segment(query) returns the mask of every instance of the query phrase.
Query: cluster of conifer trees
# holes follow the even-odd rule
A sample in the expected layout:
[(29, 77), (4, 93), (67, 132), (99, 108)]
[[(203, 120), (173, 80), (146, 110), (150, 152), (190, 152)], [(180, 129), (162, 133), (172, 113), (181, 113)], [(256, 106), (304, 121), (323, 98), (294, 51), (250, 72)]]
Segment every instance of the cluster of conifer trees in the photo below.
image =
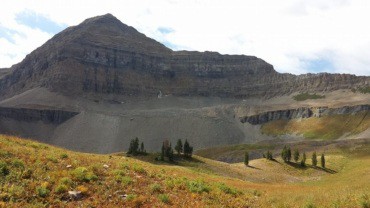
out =
[[(292, 155), (292, 152), (290, 147), (284, 146), (281, 153), (281, 157), (285, 163), (290, 163), (293, 155), (293, 160), (296, 162), (294, 163), (298, 163), (300, 158), (301, 158), (300, 163), (301, 166), (304, 167), (306, 166), (306, 155), (305, 151), (302, 155), (302, 159), (298, 149), (295, 149)], [(313, 152), (311, 160), (312, 160), (312, 166), (315, 167), (317, 166), (318, 161), (316, 152)], [(269, 160), (274, 160), (272, 152), (269, 151), (269, 150), (265, 153), (263, 153), (263, 157)], [(324, 154), (321, 154), (321, 167), (323, 168), (327, 167), (325, 165), (326, 161), (325, 156)], [(245, 152), (244, 163), (247, 167), (249, 163), (249, 153), (247, 152)]]
[[(184, 145), (181, 139), (179, 139), (176, 144), (175, 149), (177, 153), (177, 156), (179, 157), (192, 158), (193, 148), (187, 140), (185, 140)], [(136, 136), (136, 138), (131, 140), (130, 143), (127, 153), (129, 155), (137, 156), (138, 155), (146, 155), (146, 151), (144, 147), (144, 143), (142, 141), (141, 144), (139, 140)], [(172, 148), (171, 141), (170, 143), (167, 139), (162, 143), (161, 154), (159, 160), (165, 161), (165, 158), (168, 158), (169, 162), (174, 160), (174, 151)]]
[[(187, 140), (186, 139), (184, 144), (183, 144), (181, 139), (179, 139), (176, 144), (175, 149), (177, 153), (177, 156), (182, 156), (186, 158), (191, 158), (192, 156), (193, 151), (193, 147), (191, 146)], [(166, 141), (163, 142), (161, 150), (160, 160), (164, 161), (165, 157), (167, 157), (169, 161), (173, 161), (174, 157), (174, 151), (173, 151), (171, 143), (166, 140)]]
[(136, 136), (136, 138), (131, 140), (130, 143), (129, 148), (127, 154), (135, 156), (138, 155), (145, 155), (146, 153), (146, 151), (144, 147), (144, 143), (142, 141), (139, 148), (139, 143), (140, 143), (138, 138)]

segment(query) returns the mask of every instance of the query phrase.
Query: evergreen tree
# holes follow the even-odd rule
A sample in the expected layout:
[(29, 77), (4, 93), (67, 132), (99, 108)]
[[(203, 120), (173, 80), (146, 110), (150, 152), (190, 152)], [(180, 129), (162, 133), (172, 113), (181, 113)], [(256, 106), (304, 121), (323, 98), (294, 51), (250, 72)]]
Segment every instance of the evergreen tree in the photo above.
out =
[(167, 148), (169, 149), (168, 153), (168, 157), (169, 161), (171, 161), (172, 162), (174, 158), (174, 153), (172, 148), (170, 147), (171, 148)]
[(145, 143), (141, 142), (140, 151), (140, 153), (145, 153), (146, 152), (144, 148), (144, 144)]
[(281, 153), (281, 156), (284, 162), (290, 162), (292, 155), (290, 147), (287, 148), (285, 145)]
[(285, 163), (287, 160), (287, 148), (285, 145), (284, 148), (283, 148), (281, 153), (281, 157)]
[(273, 160), (273, 156), (271, 152), (268, 150), (266, 154), (266, 158), (269, 160)]
[(163, 141), (162, 145), (160, 159), (162, 161), (164, 161), (165, 151), (164, 143)]
[(287, 158), (286, 158), (289, 163), (291, 160), (292, 155), (290, 147), (288, 147), (287, 151), (286, 155), (287, 153)]
[(165, 147), (165, 157), (169, 157), (171, 146), (170, 142), (168, 147)]
[(180, 140), (179, 138), (175, 147), (176, 152), (177, 150), (178, 155), (180, 155), (183, 151), (183, 146), (181, 138)]
[(325, 156), (323, 153), (321, 156), (321, 167), (325, 169)]
[(304, 167), (306, 166), (306, 155), (304, 152), (302, 158), (301, 162), (301, 166)]
[(184, 144), (183, 150), (185, 158), (186, 157), (192, 157), (193, 147), (191, 146), (190, 145), (187, 140), (186, 140)]
[(298, 150), (297, 148), (294, 152), (293, 157), (294, 157), (294, 161), (297, 163), (299, 159), (300, 155)]
[(131, 140), (130, 143), (129, 148), (127, 152), (127, 154), (132, 154), (133, 152), (133, 140)]
[[(136, 138), (130, 141), (130, 143), (129, 148), (127, 153), (135, 156), (136, 155), (140, 153), (139, 146), (139, 140), (136, 136)], [(143, 143), (142, 144), (143, 146)]]
[(312, 164), (315, 168), (317, 165), (317, 156), (315, 151), (312, 155)]
[(244, 163), (247, 167), (249, 164), (249, 154), (247, 150), (245, 153), (244, 162)]

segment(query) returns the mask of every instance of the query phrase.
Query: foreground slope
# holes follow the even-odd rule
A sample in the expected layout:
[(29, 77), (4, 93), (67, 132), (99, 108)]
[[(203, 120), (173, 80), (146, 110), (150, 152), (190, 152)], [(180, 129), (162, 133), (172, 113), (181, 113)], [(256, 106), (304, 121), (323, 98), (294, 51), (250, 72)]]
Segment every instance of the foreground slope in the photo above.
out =
[[(102, 155), (78, 153), (27, 140), (1, 135), (0, 140), (0, 174), (1, 179), (0, 206), (7, 207), (39, 207), (44, 206), (65, 207), (88, 206), (99, 207), (103, 206), (116, 207), (126, 206), (131, 207), (247, 207), (302, 207), (306, 206), (317, 207), (365, 207), (369, 205), (370, 168), (369, 142), (358, 145), (350, 144), (326, 150), (327, 158), (327, 169), (313, 168), (309, 166), (304, 169), (285, 164), (278, 159), (277, 162), (260, 159), (251, 161), (251, 167), (246, 167), (241, 164), (230, 164), (214, 161), (196, 156), (192, 161), (181, 160), (174, 164), (155, 161), (152, 155), (134, 158), (126, 157), (122, 154)], [(71, 199), (67, 191), (78, 190), (82, 192), (82, 197), (76, 200)]]

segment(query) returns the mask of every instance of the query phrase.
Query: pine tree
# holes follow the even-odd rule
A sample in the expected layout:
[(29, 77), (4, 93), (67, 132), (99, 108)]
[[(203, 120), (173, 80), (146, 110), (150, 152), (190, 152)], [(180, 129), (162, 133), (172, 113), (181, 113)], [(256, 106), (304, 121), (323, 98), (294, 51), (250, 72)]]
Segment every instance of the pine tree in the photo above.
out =
[(285, 145), (281, 153), (281, 156), (284, 162), (290, 162), (292, 155), (290, 147), (287, 148)]
[(162, 161), (164, 161), (165, 151), (164, 143), (163, 141), (162, 145), (160, 159)]
[(127, 154), (132, 154), (133, 152), (133, 140), (131, 140), (130, 143), (129, 148), (127, 152)]
[(306, 166), (306, 155), (304, 152), (302, 158), (301, 162), (301, 166), (304, 167)]
[(325, 169), (325, 156), (323, 153), (321, 156), (321, 167)]
[(273, 160), (273, 156), (271, 152), (268, 150), (266, 154), (266, 158), (269, 160)]
[(294, 161), (297, 163), (299, 159), (300, 155), (298, 150), (297, 148), (294, 152), (293, 157), (294, 157)]
[(190, 145), (187, 140), (186, 140), (184, 144), (183, 150), (185, 158), (186, 157), (192, 157), (193, 147), (191, 146)]
[(141, 154), (145, 153), (144, 144), (145, 143), (141, 142), (140, 153), (143, 153)]
[(287, 160), (287, 148), (285, 145), (281, 153), (281, 157), (285, 163)]
[(317, 156), (315, 151), (312, 155), (312, 164), (315, 168), (317, 165)]
[(249, 154), (247, 150), (245, 153), (244, 163), (247, 167), (249, 164)]
[(286, 155), (287, 153), (287, 161), (290, 162), (291, 160), (292, 155), (290, 147), (288, 147), (287, 151)]
[[(136, 138), (131, 140), (130, 143), (129, 148), (127, 153), (135, 156), (136, 155), (140, 153), (141, 151), (139, 149), (139, 140), (136, 136)], [(144, 145), (143, 142), (142, 145)]]
[(169, 148), (168, 157), (169, 161), (171, 161), (172, 162), (174, 158), (174, 153), (172, 148), (171, 147)]
[(180, 155), (183, 151), (183, 146), (181, 138), (180, 140), (179, 138), (175, 147), (176, 152), (177, 150), (178, 155)]

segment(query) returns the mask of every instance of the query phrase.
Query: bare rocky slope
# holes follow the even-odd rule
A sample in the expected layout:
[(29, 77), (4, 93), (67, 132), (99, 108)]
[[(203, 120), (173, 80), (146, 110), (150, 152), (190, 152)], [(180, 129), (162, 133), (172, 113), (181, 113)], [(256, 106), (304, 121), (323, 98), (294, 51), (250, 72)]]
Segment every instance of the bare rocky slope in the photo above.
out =
[[(173, 141), (177, 139), (188, 139), (196, 148), (258, 141), (268, 137), (259, 133), (258, 127), (241, 122), (240, 118), (271, 110), (278, 110), (315, 105), (307, 103), (297, 103), (289, 97), (292, 93), (305, 92), (313, 92), (327, 94), (327, 98), (315, 104), (326, 107), (334, 101), (335, 106), (370, 104), (368, 95), (350, 92), (350, 90), (370, 85), (370, 78), (345, 74), (310, 74), (302, 75), (282, 74), (275, 71), (272, 65), (254, 56), (236, 55), (222, 55), (216, 52), (174, 51), (121, 22), (112, 15), (108, 14), (88, 19), (76, 26), (70, 27), (55, 36), (30, 54), (21, 62), (8, 69), (0, 69), (0, 116), (0, 132), (33, 138), (72, 149), (91, 152), (112, 152), (126, 149), (130, 139), (138, 137), (145, 142), (148, 150), (158, 150), (163, 139), (167, 138)], [(52, 117), (47, 117), (52, 112), (64, 112), (73, 115), (63, 122), (49, 122)], [(47, 119), (30, 119), (28, 114), (40, 118), (40, 112), (46, 112)], [(20, 117), (19, 111), (27, 114)], [(340, 96), (333, 96), (339, 92)]]

